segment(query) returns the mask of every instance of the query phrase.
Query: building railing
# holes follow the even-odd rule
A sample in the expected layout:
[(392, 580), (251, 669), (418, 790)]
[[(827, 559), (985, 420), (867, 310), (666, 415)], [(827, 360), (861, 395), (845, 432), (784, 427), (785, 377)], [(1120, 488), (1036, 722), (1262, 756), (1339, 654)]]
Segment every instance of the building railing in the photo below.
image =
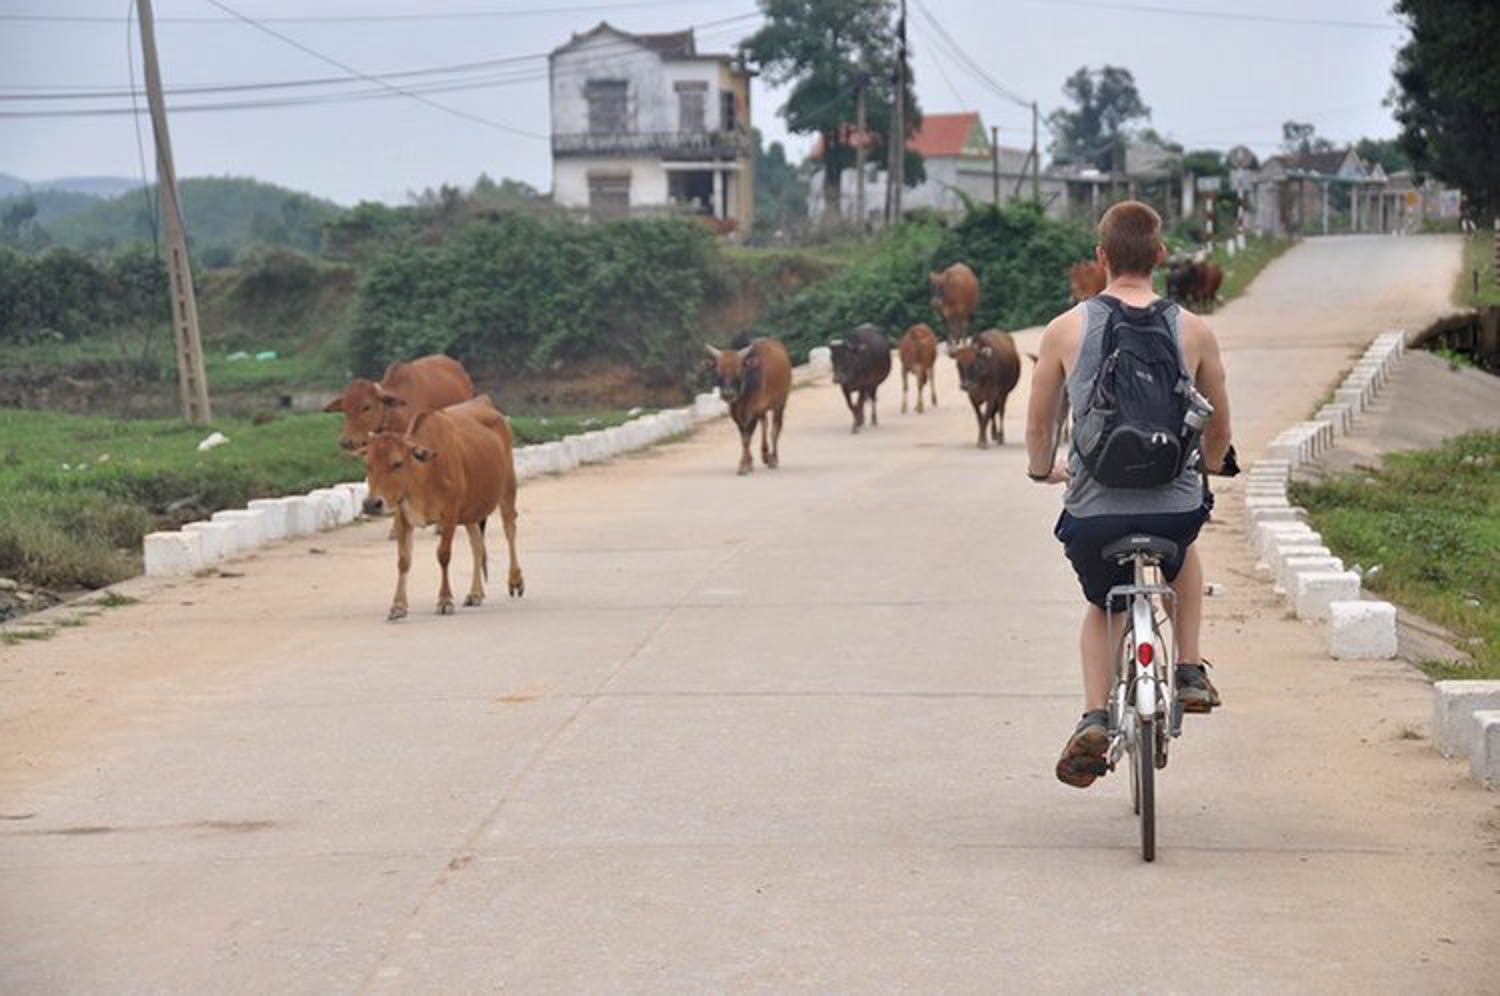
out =
[(737, 131), (698, 131), (552, 134), (552, 150), (554, 155), (581, 155), (622, 156), (642, 154), (684, 158), (737, 158), (750, 155), (749, 136)]

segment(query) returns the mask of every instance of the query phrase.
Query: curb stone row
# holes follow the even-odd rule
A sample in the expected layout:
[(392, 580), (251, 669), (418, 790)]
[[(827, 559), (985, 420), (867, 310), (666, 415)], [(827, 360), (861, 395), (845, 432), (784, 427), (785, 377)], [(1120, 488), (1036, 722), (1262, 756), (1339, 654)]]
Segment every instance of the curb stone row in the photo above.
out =
[[(1348, 433), (1388, 381), (1406, 349), (1404, 332), (1392, 331), (1376, 338), (1334, 393), (1334, 400), (1320, 409), (1313, 419), (1289, 426), (1268, 445), (1266, 458), (1251, 467), (1244, 490), (1250, 541), (1258, 556), (1257, 570), (1271, 574), (1275, 591), (1290, 601), (1297, 618), (1329, 622), (1329, 653), (1333, 659), (1388, 659), (1397, 656), (1396, 610), (1392, 603), (1361, 599), (1361, 577), (1333, 556), (1316, 531), (1307, 524), (1305, 509), (1289, 504), (1286, 491), (1291, 472), (1332, 448), (1337, 438)], [(1467, 751), (1473, 776), (1487, 786), (1500, 788), (1500, 681), (1441, 681), (1434, 684), (1433, 744), (1448, 758)]]
[[(364, 480), (314, 490), (306, 495), (251, 500), (245, 508), (218, 511), (207, 520), (188, 523), (177, 530), (152, 532), (142, 539), (146, 576), (185, 576), (253, 551), (267, 544), (348, 525), (357, 519), (369, 491)], [(556, 441), (516, 448), (513, 461), (518, 481), (571, 471), (582, 465), (603, 462), (691, 432), (695, 425), (727, 415), (728, 407), (715, 393), (702, 393), (690, 405), (639, 416), (612, 428), (575, 434)], [(809, 362), (793, 369), (793, 381), (797, 387), (811, 382), (831, 371), (830, 351), (824, 347), (812, 349)]]

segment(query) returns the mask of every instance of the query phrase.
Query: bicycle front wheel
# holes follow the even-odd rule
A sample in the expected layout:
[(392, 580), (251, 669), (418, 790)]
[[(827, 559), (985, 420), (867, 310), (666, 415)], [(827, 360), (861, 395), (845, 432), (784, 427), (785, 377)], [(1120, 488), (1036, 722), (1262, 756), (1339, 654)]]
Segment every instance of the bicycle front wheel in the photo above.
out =
[(1133, 787), (1137, 787), (1137, 811), (1140, 817), (1142, 856), (1147, 863), (1155, 860), (1155, 829), (1154, 789), (1156, 720), (1142, 720), (1138, 726), (1136, 746), (1132, 756)]

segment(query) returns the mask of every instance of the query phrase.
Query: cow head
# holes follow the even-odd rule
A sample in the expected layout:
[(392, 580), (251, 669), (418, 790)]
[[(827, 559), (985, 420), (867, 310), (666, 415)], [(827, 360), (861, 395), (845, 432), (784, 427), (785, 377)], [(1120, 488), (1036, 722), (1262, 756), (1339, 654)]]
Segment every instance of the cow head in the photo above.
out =
[(834, 384), (842, 384), (849, 380), (855, 370), (862, 344), (859, 340), (834, 339), (829, 342)]
[(380, 514), (384, 508), (394, 509), (400, 506), (411, 492), (414, 480), (425, 472), (424, 467), (437, 457), (435, 452), (413, 441), (409, 436), (385, 431), (378, 431), (368, 436), (364, 454), (367, 470), (368, 495), (363, 507), (365, 514)]
[(342, 412), (345, 417), (339, 444), (340, 448), (358, 453), (363, 451), (367, 439), (371, 434), (389, 428), (391, 424), (390, 412), (406, 405), (404, 400), (388, 392), (378, 384), (363, 378), (355, 378), (344, 390), (342, 394), (324, 407), (324, 412)]
[(742, 396), (751, 393), (759, 385), (760, 371), (760, 360), (751, 345), (739, 350), (720, 350), (711, 345), (705, 345), (714, 362), (715, 383), (721, 398), (727, 403), (732, 404)]
[(959, 374), (961, 390), (968, 391), (979, 384), (993, 365), (994, 348), (980, 339), (965, 338), (951, 351)]
[(1171, 300), (1179, 302), (1185, 302), (1191, 293), (1198, 265), (1190, 261), (1180, 261), (1170, 267), (1165, 278), (1165, 284), (1166, 296)]

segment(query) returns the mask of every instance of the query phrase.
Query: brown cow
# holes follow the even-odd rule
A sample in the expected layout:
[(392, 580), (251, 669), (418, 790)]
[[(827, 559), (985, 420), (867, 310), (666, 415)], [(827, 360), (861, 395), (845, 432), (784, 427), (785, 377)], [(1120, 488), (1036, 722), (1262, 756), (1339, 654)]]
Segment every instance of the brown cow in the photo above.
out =
[(509, 551), (508, 593), (515, 598), (524, 595), (524, 580), (516, 552), (516, 481), (513, 462), (513, 438), (507, 419), (484, 398), (476, 398), (456, 410), (419, 412), (404, 435), (382, 430), (370, 436), (365, 452), (369, 489), (366, 513), (378, 513), (383, 506), (394, 509), (398, 546), (398, 583), (387, 618), (393, 621), (407, 616), (406, 583), (411, 561), (413, 528), (433, 523), (439, 526), (438, 560), (442, 577), (437, 607), (439, 615), (455, 611), (448, 570), (456, 526), (465, 526), (473, 556), (473, 575), (465, 606), (477, 606), (483, 602), (488, 559), (484, 541), (485, 525), (490, 514), (498, 506)]
[(467, 372), (458, 361), (441, 354), (432, 354), (410, 361), (390, 364), (379, 383), (362, 378), (353, 379), (339, 396), (323, 407), (325, 412), (343, 412), (346, 420), (338, 443), (343, 449), (357, 452), (363, 449), (367, 437), (373, 432), (388, 431), (399, 435), (405, 431), (412, 417), (420, 411), (440, 408), (475, 397), (474, 385)]
[(997, 443), (1004, 444), (1003, 416), (1007, 397), (1019, 380), (1020, 361), (1013, 339), (1008, 333), (990, 328), (960, 345), (953, 351), (962, 389), (969, 395), (978, 423), (978, 447), (988, 447), (987, 432)]
[(1074, 302), (1079, 302), (1094, 296), (1103, 291), (1107, 283), (1107, 278), (1103, 265), (1096, 261), (1081, 261), (1071, 265), (1068, 270), (1069, 279)]
[(940, 272), (929, 272), (932, 308), (944, 319), (951, 344), (960, 341), (967, 335), (968, 324), (976, 311), (979, 298), (979, 284), (973, 271), (965, 263), (957, 262)]
[(754, 470), (750, 447), (757, 422), (762, 429), (761, 454), (765, 466), (775, 469), (779, 464), (779, 442), (786, 404), (791, 384), (791, 363), (784, 345), (773, 338), (757, 338), (742, 350), (720, 350), (709, 344), (706, 348), (714, 359), (716, 385), (722, 399), (729, 404), (730, 414), (740, 432), (742, 443), (742, 455), (738, 470), (741, 476)]
[(938, 404), (935, 391), (935, 370), (937, 339), (932, 329), (926, 323), (917, 323), (909, 328), (900, 340), (898, 348), (901, 363), (903, 388), (902, 413), (907, 412), (908, 384), (908, 374), (914, 374), (917, 382), (916, 412), (923, 413), (923, 387), (929, 387), (934, 408)]
[(1201, 311), (1213, 310), (1223, 278), (1223, 270), (1216, 263), (1184, 260), (1172, 264), (1166, 275), (1165, 286), (1168, 298)]

